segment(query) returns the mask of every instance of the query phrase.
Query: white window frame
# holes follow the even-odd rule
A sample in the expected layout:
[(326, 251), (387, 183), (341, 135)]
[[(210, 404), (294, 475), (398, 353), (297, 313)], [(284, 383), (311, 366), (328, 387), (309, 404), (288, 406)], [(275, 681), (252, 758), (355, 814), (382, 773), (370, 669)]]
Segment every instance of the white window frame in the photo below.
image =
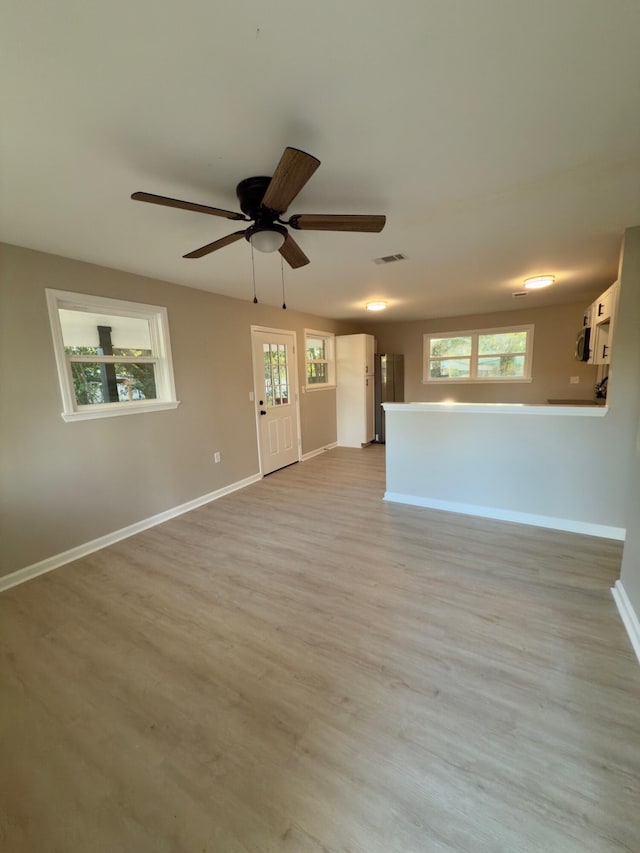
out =
[[(163, 307), (46, 288), (46, 294), (56, 362), (63, 406), (62, 418), (67, 422), (173, 409), (177, 408), (179, 402), (176, 398), (171, 352), (167, 309)], [(135, 362), (146, 362), (155, 364), (156, 399), (83, 405), (76, 402), (72, 377), (71, 365), (72, 361), (102, 362), (107, 363), (123, 362), (123, 358), (116, 356), (69, 356), (65, 351), (59, 309), (64, 309), (149, 320), (152, 356), (136, 358)]]
[[(305, 392), (335, 389), (336, 385), (335, 342), (335, 334), (328, 332), (308, 329), (304, 328), (304, 354), (305, 362), (304, 366), (305, 384)], [(326, 358), (322, 360), (307, 360), (307, 338), (322, 338), (325, 342), (325, 352)], [(308, 364), (317, 364), (319, 363), (327, 365), (327, 375), (328, 381), (323, 383), (308, 383), (308, 372), (307, 368)]]
[[(520, 325), (486, 329), (480, 329), (461, 331), (443, 331), (426, 333), (423, 337), (423, 377), (422, 384), (476, 384), (499, 383), (527, 383), (532, 381), (532, 369), (534, 328), (533, 324)], [(478, 365), (478, 340), (480, 335), (511, 333), (512, 332), (527, 331), (527, 345), (525, 354), (524, 372), (522, 376), (488, 377), (478, 377), (477, 373)], [(440, 339), (448, 337), (464, 337), (472, 337), (472, 349), (470, 359), (470, 376), (454, 378), (448, 377), (430, 377), (430, 360), (439, 360), (430, 358), (430, 343), (432, 339)], [(511, 352), (503, 355), (511, 355)]]

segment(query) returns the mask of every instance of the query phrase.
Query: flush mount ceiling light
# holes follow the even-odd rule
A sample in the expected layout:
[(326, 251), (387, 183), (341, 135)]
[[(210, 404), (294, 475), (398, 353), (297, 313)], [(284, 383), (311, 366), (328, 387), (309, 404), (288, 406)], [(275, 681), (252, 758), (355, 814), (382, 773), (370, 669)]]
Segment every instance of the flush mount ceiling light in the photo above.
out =
[(555, 280), (555, 276), (551, 275), (541, 275), (539, 276), (531, 277), (524, 280), (524, 287), (527, 289), (540, 289), (552, 285)]
[(256, 250), (266, 253), (270, 253), (278, 251), (284, 244), (287, 233), (284, 227), (274, 224), (267, 226), (262, 226), (256, 225), (247, 229), (246, 238)]
[(366, 309), (370, 311), (380, 311), (386, 309), (387, 305), (386, 301), (374, 301), (366, 303)]

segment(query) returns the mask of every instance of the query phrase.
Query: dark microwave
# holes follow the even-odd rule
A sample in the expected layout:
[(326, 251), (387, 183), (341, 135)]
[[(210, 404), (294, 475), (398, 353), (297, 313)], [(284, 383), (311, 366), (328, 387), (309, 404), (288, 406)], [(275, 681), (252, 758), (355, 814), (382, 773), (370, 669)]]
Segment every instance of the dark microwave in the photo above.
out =
[(575, 356), (578, 361), (584, 362), (588, 362), (590, 355), (590, 341), (591, 331), (590, 327), (587, 326), (580, 330), (577, 336)]

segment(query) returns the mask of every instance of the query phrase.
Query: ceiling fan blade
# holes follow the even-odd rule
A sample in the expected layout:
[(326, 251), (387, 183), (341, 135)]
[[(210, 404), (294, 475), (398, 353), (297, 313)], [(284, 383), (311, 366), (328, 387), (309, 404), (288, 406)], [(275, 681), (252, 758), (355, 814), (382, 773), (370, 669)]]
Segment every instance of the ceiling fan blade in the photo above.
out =
[(131, 195), (131, 199), (176, 208), (218, 216), (234, 220), (242, 220), (249, 221), (242, 214), (201, 204), (184, 201), (158, 195), (142, 192), (136, 192)]
[(283, 213), (311, 177), (321, 163), (318, 159), (298, 149), (287, 147), (283, 153), (262, 200), (264, 206), (279, 213)]
[(234, 232), (209, 244), (203, 246), (183, 256), (185, 258), (199, 258), (233, 243), (245, 236), (245, 230)]
[(294, 269), (304, 266), (310, 262), (296, 241), (288, 234), (286, 235), (285, 241), (279, 251), (286, 262)]
[(312, 214), (299, 214), (291, 217), (288, 223), (291, 227), (300, 230), (363, 232), (379, 232), (385, 227), (386, 219), (385, 215), (334, 215)]

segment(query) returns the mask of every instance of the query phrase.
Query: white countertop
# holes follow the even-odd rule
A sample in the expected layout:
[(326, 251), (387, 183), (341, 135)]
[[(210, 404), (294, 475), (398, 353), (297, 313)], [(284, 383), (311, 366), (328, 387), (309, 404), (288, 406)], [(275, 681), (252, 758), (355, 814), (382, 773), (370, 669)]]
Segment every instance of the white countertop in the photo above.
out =
[(577, 417), (604, 417), (608, 411), (607, 406), (593, 405), (559, 405), (537, 404), (501, 403), (424, 402), (400, 403), (396, 402), (382, 402), (385, 412), (467, 414), (495, 414), (567, 416)]

